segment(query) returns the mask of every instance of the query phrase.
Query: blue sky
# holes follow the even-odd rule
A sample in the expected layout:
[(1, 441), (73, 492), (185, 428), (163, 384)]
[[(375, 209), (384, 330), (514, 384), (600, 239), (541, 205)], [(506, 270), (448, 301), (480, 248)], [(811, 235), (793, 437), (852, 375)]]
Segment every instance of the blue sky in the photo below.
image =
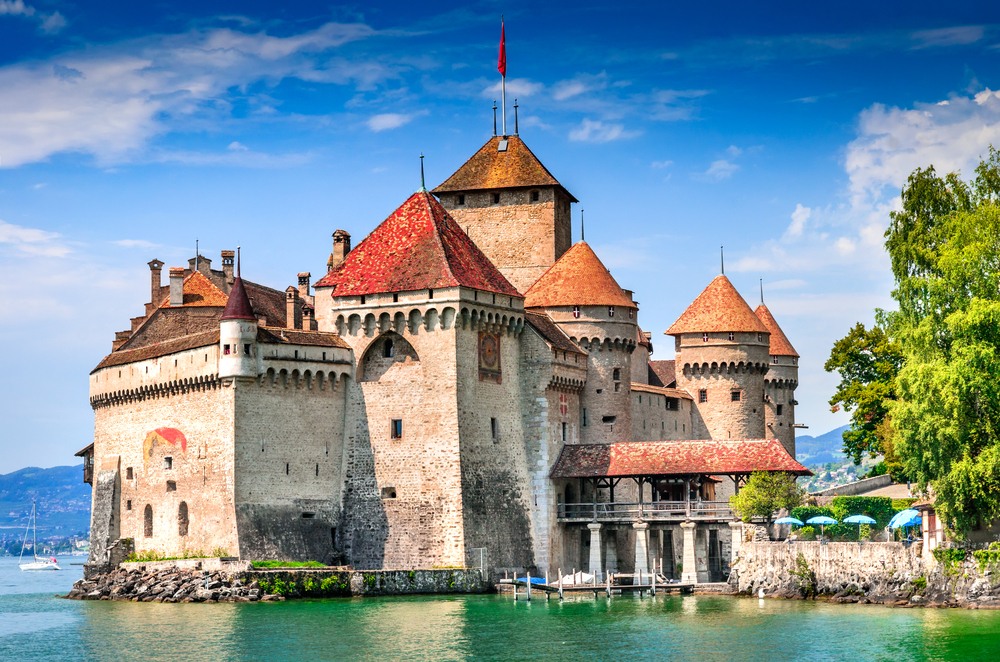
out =
[(880, 239), (908, 172), (925, 165), (969, 173), (990, 143), (1000, 144), (1000, 10), (988, 3), (640, 3), (382, 3), (280, 6), (257, 2), (139, 3), (0, 0), (0, 340), (4, 346), (0, 470), (64, 464), (93, 437), (93, 416), (87, 401), (87, 376), (148, 297), (148, 260), (158, 258), (175, 267), (191, 258), (196, 237), (208, 257), (242, 244), (246, 276), (282, 289), (301, 271), (323, 272), (333, 229), (344, 228), (358, 241), (419, 186), (419, 153), (425, 153), (429, 186), (444, 180), (492, 134), (491, 101), (499, 97), (496, 61), (500, 13), (507, 15), (508, 103), (519, 100), (521, 136), (554, 174), (586, 209), (588, 242), (641, 304), (640, 324), (653, 333), (656, 359), (671, 358), (671, 342), (661, 334), (719, 271), (719, 245), (726, 245), (727, 274), (753, 306), (762, 277), (767, 303), (802, 356), (797, 417), (816, 435), (847, 422), (826, 405), (837, 380), (821, 369), (833, 341), (890, 301), (891, 277)]

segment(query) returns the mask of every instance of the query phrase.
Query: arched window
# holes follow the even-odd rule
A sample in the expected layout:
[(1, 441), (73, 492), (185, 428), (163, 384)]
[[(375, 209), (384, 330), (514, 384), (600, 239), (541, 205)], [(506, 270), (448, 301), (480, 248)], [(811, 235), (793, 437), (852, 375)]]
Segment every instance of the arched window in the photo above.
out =
[(153, 510), (151, 504), (146, 504), (144, 511), (144, 537), (149, 538), (153, 536)]
[(178, 513), (178, 534), (183, 537), (188, 535), (189, 520), (187, 503), (183, 501), (179, 504)]

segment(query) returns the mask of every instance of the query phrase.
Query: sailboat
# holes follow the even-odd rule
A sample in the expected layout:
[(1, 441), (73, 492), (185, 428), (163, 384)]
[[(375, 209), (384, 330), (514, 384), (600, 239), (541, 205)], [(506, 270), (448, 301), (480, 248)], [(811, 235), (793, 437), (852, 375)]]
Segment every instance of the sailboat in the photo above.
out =
[[(61, 570), (55, 557), (51, 557), (48, 559), (37, 557), (36, 530), (36, 506), (34, 501), (33, 503), (32, 512), (22, 545), (21, 555), (19, 559), (19, 566), (22, 571), (51, 570)], [(29, 527), (32, 533), (33, 545), (32, 549), (34, 558), (34, 561), (29, 563), (22, 563), (28, 532)]]

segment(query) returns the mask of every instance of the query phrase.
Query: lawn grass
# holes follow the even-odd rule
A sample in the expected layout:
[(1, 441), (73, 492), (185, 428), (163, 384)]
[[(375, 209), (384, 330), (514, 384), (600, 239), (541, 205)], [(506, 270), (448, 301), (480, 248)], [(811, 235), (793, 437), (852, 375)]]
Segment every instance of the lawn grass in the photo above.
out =
[(252, 561), (253, 568), (323, 568), (328, 566), (316, 561), (297, 562), (293, 561), (264, 560), (266, 561)]

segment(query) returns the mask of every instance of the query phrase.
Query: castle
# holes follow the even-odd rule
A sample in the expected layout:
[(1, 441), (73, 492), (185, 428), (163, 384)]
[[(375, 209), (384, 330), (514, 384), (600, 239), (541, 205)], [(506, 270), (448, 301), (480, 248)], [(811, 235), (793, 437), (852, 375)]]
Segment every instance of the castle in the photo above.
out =
[(754, 470), (809, 472), (795, 461), (794, 398), (799, 357), (765, 305), (752, 310), (723, 274), (715, 278), (669, 329), (676, 358), (654, 362), (651, 336), (639, 327), (639, 304), (621, 287), (586, 242), (572, 243), (571, 206), (576, 201), (516, 135), (493, 137), (436, 190), (419, 189), (353, 249), (348, 232), (336, 230), (326, 273), (313, 283), (310, 272), (299, 273), (297, 285), (280, 291), (243, 279), (235, 251), (222, 251), (220, 271), (203, 255), (169, 271), (169, 284), (161, 285), (163, 262), (152, 260), (150, 300), (90, 375), (90, 401), (95, 414), (95, 442), (81, 453), (93, 468), (92, 566), (107, 564), (119, 539), (131, 539), (137, 551), (221, 553), (248, 559), (318, 560), (369, 569), (473, 565), (547, 572), (657, 570), (692, 581), (719, 581), (728, 571), (729, 557), (742, 538), (727, 500)]

